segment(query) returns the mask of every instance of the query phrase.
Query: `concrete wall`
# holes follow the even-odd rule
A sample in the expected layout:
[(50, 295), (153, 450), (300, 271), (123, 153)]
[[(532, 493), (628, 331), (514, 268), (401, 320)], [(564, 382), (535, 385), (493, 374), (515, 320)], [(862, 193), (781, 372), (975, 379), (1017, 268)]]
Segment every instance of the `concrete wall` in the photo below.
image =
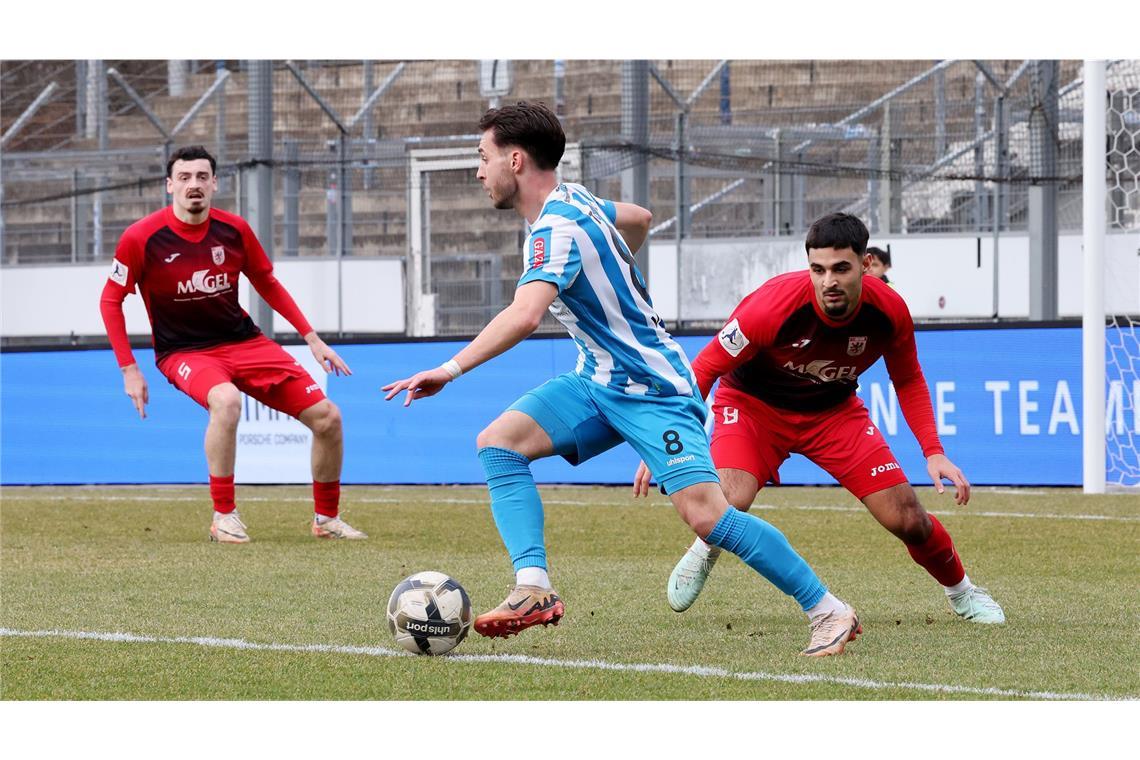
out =
[[(890, 246), (893, 266), (889, 276), (917, 319), (955, 319), (986, 318), (994, 315), (993, 272), (993, 235), (978, 238), (953, 235), (872, 237), (871, 244), (883, 248)], [(741, 299), (773, 275), (807, 267), (802, 239), (775, 239), (687, 240), (683, 247), (680, 298), (682, 320), (722, 320)], [(1106, 241), (1106, 314), (1140, 314), (1140, 233), (1109, 235)], [(1029, 242), (1026, 234), (1008, 234), (1001, 236), (998, 247), (999, 283), (997, 315), (1007, 318), (1028, 318), (1029, 309)], [(650, 290), (661, 317), (672, 322), (678, 318), (676, 245), (670, 240), (650, 245)], [(1080, 317), (1082, 306), (1082, 243), (1080, 235), (1061, 235), (1059, 241), (1059, 311), (1061, 317)]]
[[(894, 265), (890, 275), (917, 319), (985, 318), (993, 315), (993, 238), (925, 235), (872, 238), (872, 244), (891, 248)], [(96, 336), (104, 334), (97, 303), (110, 264), (67, 266), (0, 268), (0, 335), (14, 337), (67, 335)], [(682, 261), (680, 300), (683, 320), (722, 320), (742, 297), (772, 275), (806, 266), (802, 241), (786, 239), (687, 240)], [(401, 334), (406, 331), (403, 259), (354, 258), (343, 261), (343, 328), (344, 332)], [(324, 259), (277, 260), (275, 271), (319, 332), (334, 333), (338, 318), (336, 261)], [(1107, 243), (1106, 313), (1140, 313), (1140, 233), (1108, 235)], [(1008, 233), (999, 240), (999, 316), (1013, 318), (1029, 316), (1028, 236)], [(678, 319), (677, 257), (674, 241), (664, 240), (650, 245), (650, 290), (660, 315), (671, 323)], [(1081, 315), (1081, 238), (1065, 234), (1060, 239), (1060, 316), (1075, 317)], [(132, 335), (150, 334), (141, 299), (132, 296), (125, 302), (128, 330)], [(248, 284), (242, 279), (241, 303), (248, 304)], [(290, 326), (277, 316), (276, 330), (291, 331)]]
[[(94, 265), (31, 267), (11, 267), (0, 270), (0, 334), (5, 336), (102, 335), (104, 330), (97, 303), (111, 264)], [(342, 277), (344, 296), (342, 329), (346, 332), (358, 332), (403, 334), (405, 322), (403, 259), (344, 259)], [(334, 260), (303, 259), (275, 261), (275, 272), (318, 332), (336, 333), (338, 320), (337, 285), (337, 266)], [(148, 335), (150, 328), (141, 298), (135, 294), (123, 303), (130, 335)], [(244, 277), (240, 280), (239, 302), (248, 309), (250, 284)], [(292, 332), (293, 328), (277, 314), (274, 325), (275, 330)]]

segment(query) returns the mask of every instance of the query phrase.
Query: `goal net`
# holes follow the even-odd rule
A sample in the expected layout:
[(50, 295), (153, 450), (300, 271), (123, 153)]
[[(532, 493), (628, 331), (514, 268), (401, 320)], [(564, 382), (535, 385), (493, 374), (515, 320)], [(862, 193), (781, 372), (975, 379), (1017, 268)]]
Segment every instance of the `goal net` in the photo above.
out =
[[(1140, 489), (1140, 335), (1140, 312), (1134, 304), (1135, 294), (1140, 293), (1140, 168), (1140, 61), (1116, 61), (1107, 66), (1105, 81), (1106, 208), (1108, 236), (1123, 236), (1128, 240), (1127, 259), (1114, 263), (1105, 258), (1105, 305), (1107, 314), (1105, 334), (1105, 483), (1108, 489)], [(1126, 312), (1119, 311), (1119, 305), (1133, 302)]]

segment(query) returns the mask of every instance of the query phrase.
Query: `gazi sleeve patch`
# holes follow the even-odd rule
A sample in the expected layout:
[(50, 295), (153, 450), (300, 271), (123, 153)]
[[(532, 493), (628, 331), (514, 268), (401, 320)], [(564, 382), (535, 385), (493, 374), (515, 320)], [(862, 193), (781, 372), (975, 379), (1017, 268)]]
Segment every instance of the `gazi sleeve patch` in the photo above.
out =
[(127, 265), (123, 264), (118, 258), (113, 259), (112, 268), (109, 277), (110, 280), (123, 287), (127, 286), (129, 271)]
[(541, 268), (549, 262), (552, 231), (548, 229), (533, 232), (528, 241), (527, 260), (527, 270)]
[(553, 283), (561, 292), (572, 285), (581, 269), (581, 258), (576, 245), (564, 229), (546, 227), (532, 231), (525, 244), (526, 268), (519, 280), (519, 285), (538, 280)]
[(733, 319), (722, 328), (718, 335), (718, 339), (722, 347), (733, 357), (738, 357), (741, 352), (749, 345), (749, 340), (744, 334), (739, 324), (738, 319)]

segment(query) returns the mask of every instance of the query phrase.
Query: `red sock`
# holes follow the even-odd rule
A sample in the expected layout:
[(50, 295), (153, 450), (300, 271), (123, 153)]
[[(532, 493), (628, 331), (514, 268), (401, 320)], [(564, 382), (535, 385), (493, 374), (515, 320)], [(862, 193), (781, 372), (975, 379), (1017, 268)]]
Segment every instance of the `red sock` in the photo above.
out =
[(340, 494), (340, 480), (325, 483), (313, 481), (313, 492), (316, 514), (329, 517), (337, 517)]
[(949, 534), (934, 515), (929, 515), (933, 528), (931, 534), (923, 544), (906, 547), (915, 562), (920, 565), (943, 586), (953, 586), (962, 581), (965, 575), (965, 571)]
[(210, 494), (213, 501), (215, 511), (223, 514), (232, 512), (236, 509), (235, 500), (234, 476), (220, 477), (209, 475), (209, 482)]

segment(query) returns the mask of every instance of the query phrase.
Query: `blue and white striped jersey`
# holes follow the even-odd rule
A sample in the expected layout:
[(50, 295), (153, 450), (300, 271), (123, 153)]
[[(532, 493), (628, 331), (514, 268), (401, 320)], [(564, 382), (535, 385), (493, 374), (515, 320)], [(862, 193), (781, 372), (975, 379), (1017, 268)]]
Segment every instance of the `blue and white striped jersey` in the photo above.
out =
[(549, 310), (566, 328), (580, 350), (575, 373), (604, 386), (632, 395), (674, 396), (694, 394), (696, 386), (689, 361), (681, 347), (673, 340), (654, 311), (645, 283), (627, 246), (614, 225), (617, 210), (612, 202), (598, 199), (581, 185), (563, 182), (548, 197), (526, 240), (526, 269), (518, 285), (538, 280), (553, 283), (560, 291)]

